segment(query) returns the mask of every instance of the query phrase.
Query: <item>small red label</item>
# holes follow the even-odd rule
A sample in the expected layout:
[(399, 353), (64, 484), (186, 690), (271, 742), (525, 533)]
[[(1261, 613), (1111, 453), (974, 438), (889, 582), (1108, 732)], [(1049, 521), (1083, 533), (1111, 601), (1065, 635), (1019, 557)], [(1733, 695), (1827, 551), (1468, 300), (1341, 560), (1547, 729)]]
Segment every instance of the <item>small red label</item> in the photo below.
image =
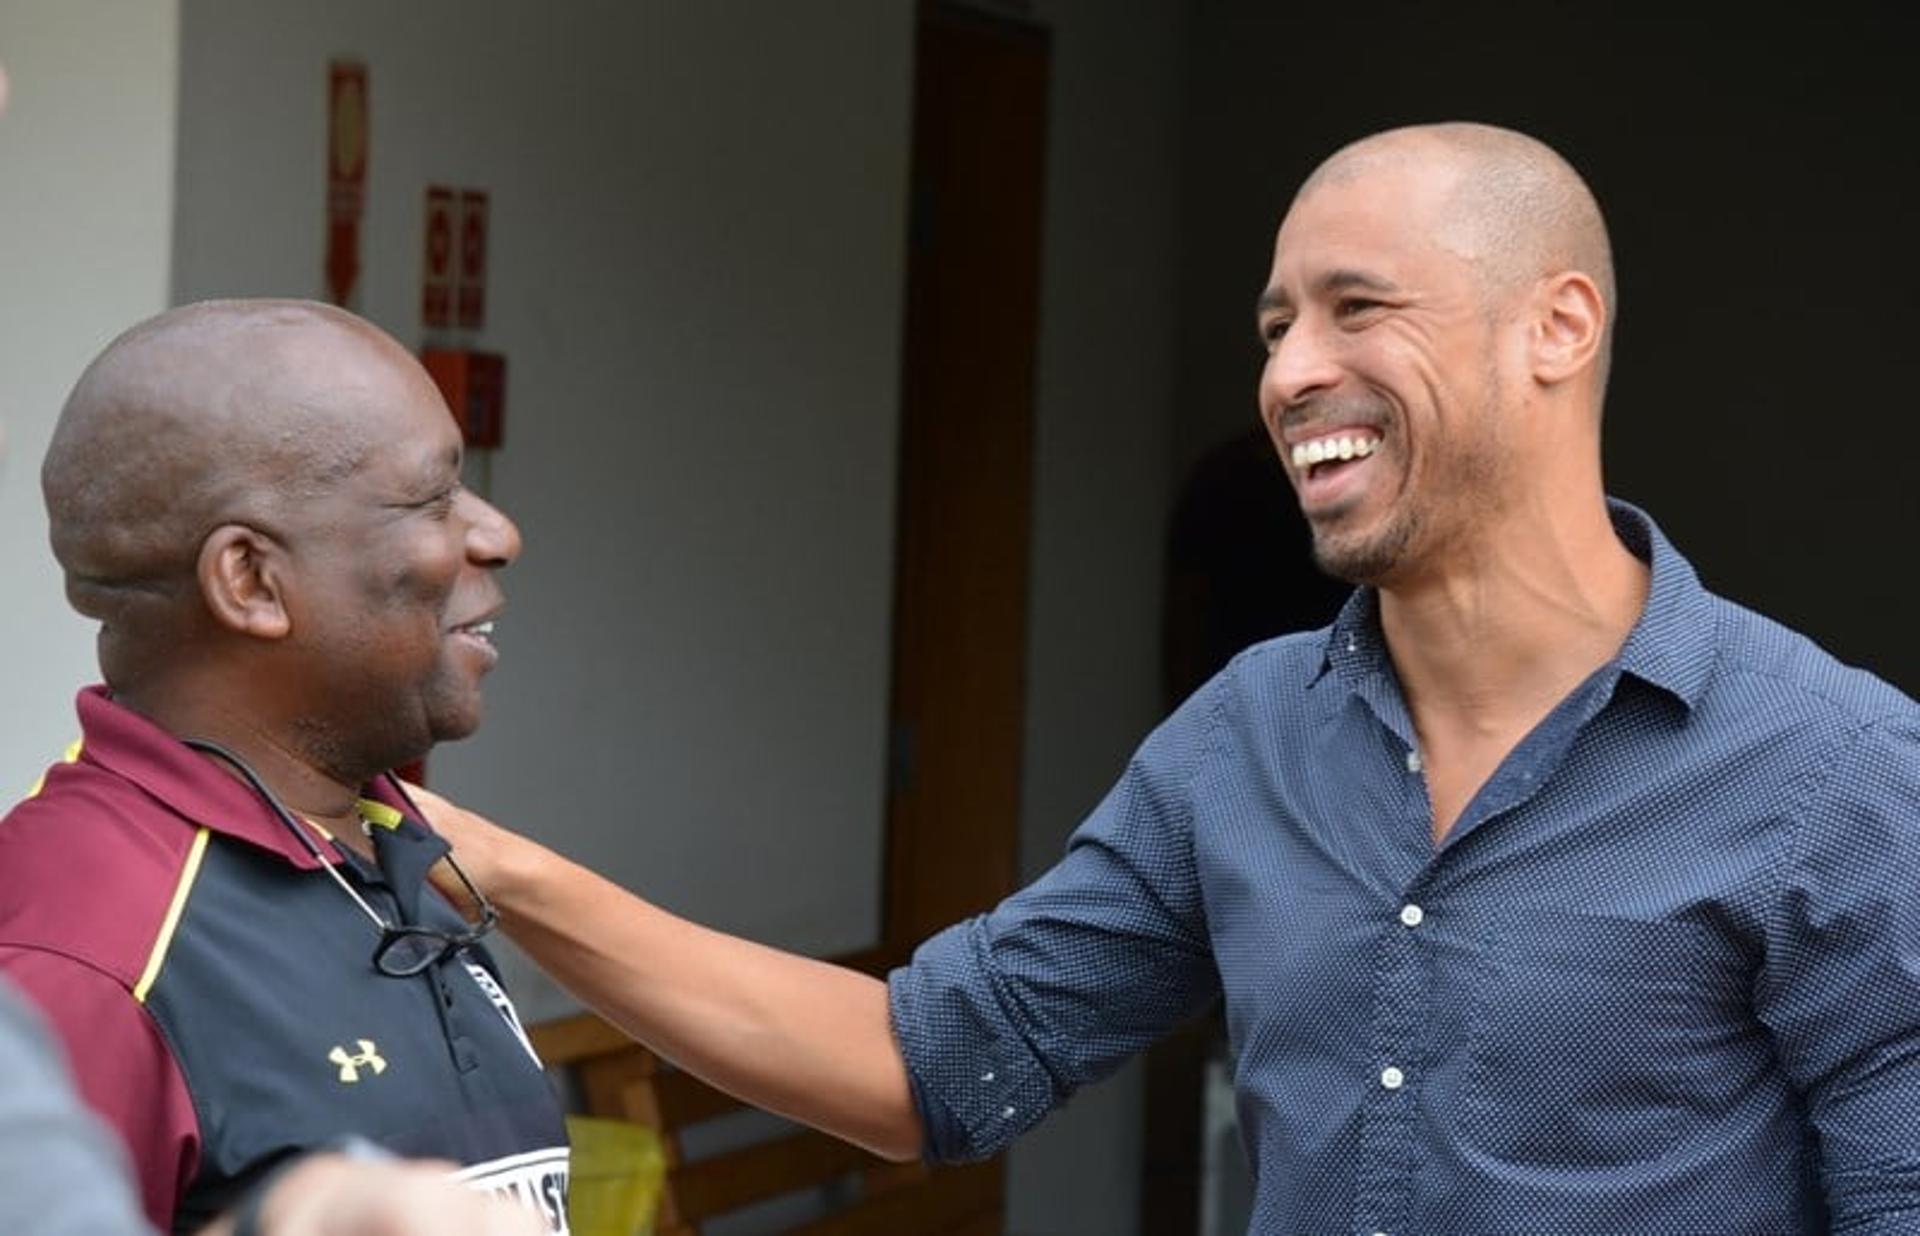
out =
[(484, 327), (486, 299), (488, 224), (488, 195), (485, 191), (463, 190), (459, 196), (459, 256), (456, 288), (457, 324), (461, 329), (478, 331)]
[(453, 190), (442, 186), (428, 186), (426, 193), (425, 233), (422, 288), (422, 317), (425, 328), (443, 329), (451, 326), (454, 279), (454, 237), (455, 195)]
[(353, 295), (359, 271), (359, 222), (363, 212), (369, 148), (367, 77), (365, 65), (351, 62), (335, 62), (329, 67), (327, 237), (324, 270), (329, 295), (335, 304), (346, 306)]
[(359, 270), (359, 220), (354, 217), (336, 217), (329, 222), (325, 271), (331, 304), (347, 306), (354, 291)]

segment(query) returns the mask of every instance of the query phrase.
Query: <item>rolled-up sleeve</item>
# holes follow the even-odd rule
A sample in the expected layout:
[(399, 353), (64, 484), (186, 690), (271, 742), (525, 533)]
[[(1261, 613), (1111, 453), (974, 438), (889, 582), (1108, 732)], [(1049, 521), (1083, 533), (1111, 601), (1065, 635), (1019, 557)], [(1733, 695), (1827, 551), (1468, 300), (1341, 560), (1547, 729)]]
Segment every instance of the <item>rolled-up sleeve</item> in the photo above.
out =
[(985, 914), (932, 936), (889, 980), (892, 1023), (927, 1133), (927, 1156), (946, 1162), (982, 1158), (998, 1152), (1081, 1086), (1108, 1075), (1132, 1054), (1205, 1006), (1219, 991), (1193, 859), (1191, 824), (1194, 789), (1215, 740), (1221, 684), (1217, 679), (1167, 720), (1137, 751), (1124, 776), (1070, 839), (1066, 854), (1050, 871)]
[(1803, 1096), (1818, 1137), (1820, 1169), (1834, 1233), (1906, 1233), (1920, 1230), (1920, 722), (1910, 710), (1900, 717), (1852, 732), (1809, 786), (1770, 936), (1768, 962), (1758, 990), (1760, 1016), (1774, 1033), (1783, 1067)]

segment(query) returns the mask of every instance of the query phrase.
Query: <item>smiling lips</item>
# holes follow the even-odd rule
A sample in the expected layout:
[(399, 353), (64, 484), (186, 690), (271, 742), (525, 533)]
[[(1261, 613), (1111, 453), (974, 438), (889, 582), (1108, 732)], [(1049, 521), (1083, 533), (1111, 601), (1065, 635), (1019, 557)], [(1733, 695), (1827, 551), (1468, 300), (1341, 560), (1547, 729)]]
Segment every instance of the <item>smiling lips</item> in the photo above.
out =
[(481, 673), (490, 670), (497, 662), (500, 652), (491, 639), (494, 627), (494, 619), (483, 619), (450, 628), (449, 634), (472, 655), (478, 657)]
[(490, 642), (494, 626), (494, 621), (489, 619), (457, 626), (451, 629), (454, 634), (466, 635)]

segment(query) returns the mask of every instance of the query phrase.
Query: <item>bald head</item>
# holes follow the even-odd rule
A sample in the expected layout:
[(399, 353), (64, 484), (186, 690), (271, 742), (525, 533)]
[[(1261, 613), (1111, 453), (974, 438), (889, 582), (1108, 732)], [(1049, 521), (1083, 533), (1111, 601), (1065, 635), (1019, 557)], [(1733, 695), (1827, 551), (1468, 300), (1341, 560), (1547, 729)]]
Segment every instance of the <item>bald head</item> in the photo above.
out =
[(273, 534), (289, 511), (357, 468), (377, 440), (368, 428), (370, 414), (399, 387), (428, 382), (400, 345), (354, 315), (310, 301), (210, 301), (171, 310), (133, 328), (111, 343), (83, 374), (63, 409), (41, 472), (53, 549), (66, 575), (69, 599), (80, 612), (103, 620), (123, 638), (169, 626), (192, 589), (198, 547), (213, 528), (238, 522)]
[[(1565, 271), (1579, 271), (1593, 280), (1605, 303), (1610, 331), (1618, 302), (1610, 244), (1598, 203), (1581, 177), (1565, 159), (1541, 141), (1517, 132), (1483, 124), (1458, 122), (1399, 128), (1364, 138), (1331, 155), (1303, 184), (1295, 200), (1304, 200), (1323, 185), (1351, 183), (1375, 172), (1426, 168), (1446, 177), (1437, 220), (1444, 242), (1479, 271), (1490, 289), (1504, 292)], [(1603, 381), (1607, 354), (1603, 347), (1600, 368)]]

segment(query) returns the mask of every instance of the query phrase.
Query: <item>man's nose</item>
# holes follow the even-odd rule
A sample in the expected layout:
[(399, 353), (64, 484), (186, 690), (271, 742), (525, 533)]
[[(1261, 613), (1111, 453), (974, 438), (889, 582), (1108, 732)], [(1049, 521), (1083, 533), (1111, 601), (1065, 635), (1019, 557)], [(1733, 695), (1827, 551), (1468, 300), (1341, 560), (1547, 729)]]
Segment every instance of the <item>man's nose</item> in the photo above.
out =
[(467, 547), (469, 559), (478, 564), (494, 568), (504, 567), (516, 559), (521, 551), (521, 536), (515, 523), (494, 505), (470, 491), (463, 491), (463, 495), (470, 504), (467, 527)]
[(1342, 375), (1335, 349), (1317, 315), (1304, 315), (1291, 325), (1270, 350), (1260, 381), (1260, 402), (1263, 414), (1270, 418), (1282, 411), (1337, 385)]

